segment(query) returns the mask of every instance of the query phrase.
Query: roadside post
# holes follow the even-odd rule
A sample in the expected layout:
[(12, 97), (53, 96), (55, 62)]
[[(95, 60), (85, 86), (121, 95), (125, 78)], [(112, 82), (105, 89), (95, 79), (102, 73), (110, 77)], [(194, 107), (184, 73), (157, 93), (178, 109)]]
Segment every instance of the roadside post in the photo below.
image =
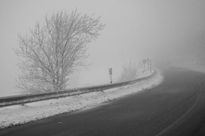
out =
[(152, 71), (152, 62), (149, 58), (149, 62), (150, 72)]
[(146, 68), (147, 60), (145, 59), (142, 60), (143, 70), (143, 74), (146, 70)]
[(112, 85), (112, 68), (109, 68), (109, 70), (110, 82)]
[(149, 69), (150, 73), (152, 69), (152, 64), (151, 59), (147, 58), (148, 71)]

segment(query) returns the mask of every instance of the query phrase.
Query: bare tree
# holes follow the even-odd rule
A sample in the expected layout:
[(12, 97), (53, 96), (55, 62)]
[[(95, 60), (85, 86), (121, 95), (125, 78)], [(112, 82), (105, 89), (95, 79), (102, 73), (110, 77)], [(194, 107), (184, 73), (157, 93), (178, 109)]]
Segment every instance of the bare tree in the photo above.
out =
[(30, 31), (29, 36), (19, 37), (20, 42), (20, 46), (16, 53), (23, 58), (23, 60), (20, 66), (22, 70), (23, 75), (20, 76), (18, 86), (23, 89), (36, 92), (41, 91), (47, 92), (50, 91), (59, 91), (65, 89), (69, 80), (70, 75), (81, 63), (86, 54), (86, 45), (98, 36), (100, 31), (104, 28), (104, 25), (100, 23), (100, 18), (96, 18), (90, 17), (86, 15), (82, 15), (76, 11), (69, 14), (63, 11), (61, 11), (56, 13), (51, 16), (46, 16), (43, 23), (37, 23), (34, 28)]
[(135, 63), (129, 62), (129, 64), (125, 65), (123, 68), (122, 72), (120, 76), (119, 81), (124, 82), (122, 81), (127, 81), (136, 79), (137, 73), (138, 68), (137, 67)]

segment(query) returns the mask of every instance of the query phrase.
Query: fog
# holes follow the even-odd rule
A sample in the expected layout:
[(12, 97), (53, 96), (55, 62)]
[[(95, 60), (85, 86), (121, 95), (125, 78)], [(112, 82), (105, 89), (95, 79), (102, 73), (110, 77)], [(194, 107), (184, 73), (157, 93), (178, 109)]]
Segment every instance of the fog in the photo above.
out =
[(15, 54), (14, 49), (18, 47), (18, 43), (17, 34), (24, 34), (32, 28), (37, 21), (41, 21), (46, 14), (51, 14), (56, 11), (61, 10), (71, 11), (76, 9), (80, 12), (93, 16), (101, 16), (101, 22), (105, 24), (106, 26), (99, 37), (89, 45), (88, 52), (89, 56), (86, 62), (87, 67), (82, 68), (72, 76), (72, 80), (70, 84), (72, 87), (88, 85), (105, 83), (109, 82), (108, 68), (112, 66), (113, 70), (114, 81), (116, 81), (120, 74), (123, 65), (126, 65), (130, 61), (136, 63), (140, 61), (141, 59), (149, 57), (154, 61), (177, 63), (177, 64), (184, 63), (203, 64), (205, 57), (204, 53), (205, 49), (205, 0), (85, 0), (37, 0), (33, 1), (29, 0), (20, 0), (16, 1), (8, 0), (1, 0), (0, 3), (0, 64), (0, 96), (14, 94), (20, 92), (15, 87), (16, 82), (15, 81), (19, 73), (17, 65), (19, 59)]

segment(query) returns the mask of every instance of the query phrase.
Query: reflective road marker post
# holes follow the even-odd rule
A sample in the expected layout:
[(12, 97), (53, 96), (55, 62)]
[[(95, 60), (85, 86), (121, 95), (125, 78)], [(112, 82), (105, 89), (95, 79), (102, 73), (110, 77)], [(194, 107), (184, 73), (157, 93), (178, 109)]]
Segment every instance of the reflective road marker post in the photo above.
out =
[(110, 81), (111, 85), (112, 83), (112, 68), (109, 68)]

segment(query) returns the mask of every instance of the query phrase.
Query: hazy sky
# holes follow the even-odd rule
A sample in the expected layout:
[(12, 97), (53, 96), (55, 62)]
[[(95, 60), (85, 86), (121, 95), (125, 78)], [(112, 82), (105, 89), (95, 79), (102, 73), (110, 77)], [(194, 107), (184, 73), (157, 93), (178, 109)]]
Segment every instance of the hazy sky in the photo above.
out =
[(79, 74), (80, 77), (79, 82), (89, 81), (90, 84), (95, 81), (100, 83), (105, 82), (109, 79), (107, 73), (107, 67), (114, 67), (116, 79), (120, 71), (121, 65), (126, 64), (129, 60), (133, 61), (137, 61), (144, 57), (166, 57), (181, 56), (183, 58), (196, 55), (203, 54), (205, 41), (205, 0), (31, 0), (0, 0), (0, 65), (0, 92), (14, 92), (15, 80), (18, 74), (18, 69), (16, 65), (18, 60), (13, 50), (18, 47), (18, 43), (17, 34), (25, 34), (28, 30), (34, 26), (35, 22), (42, 20), (46, 14), (50, 14), (61, 9), (71, 11), (77, 8), (79, 12), (94, 16), (101, 16), (101, 20), (106, 26), (97, 40), (96, 40), (90, 44), (88, 53), (90, 54), (88, 61), (90, 65), (88, 68)]

